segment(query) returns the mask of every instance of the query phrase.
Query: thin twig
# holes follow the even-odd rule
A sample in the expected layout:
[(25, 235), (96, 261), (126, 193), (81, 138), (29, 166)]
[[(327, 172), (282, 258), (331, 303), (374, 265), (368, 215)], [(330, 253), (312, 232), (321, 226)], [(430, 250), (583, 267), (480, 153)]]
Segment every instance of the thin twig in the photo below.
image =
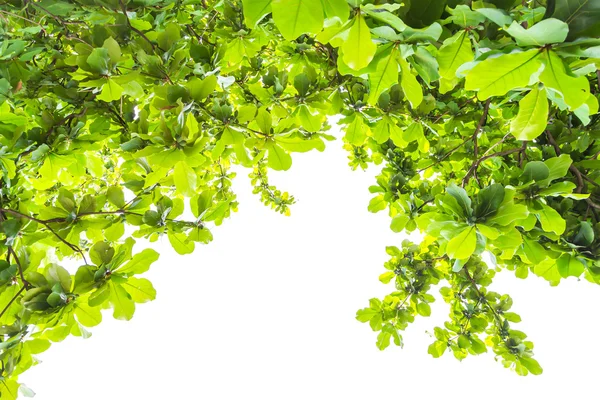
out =
[(19, 18), (26, 21), (36, 25), (40, 27), (42, 32), (44, 32), (44, 34), (47, 34), (47, 32), (44, 28), (42, 24), (39, 23), (28, 18), (23, 17), (19, 15), (8, 11), (2, 10), (0, 10), (0, 13), (8, 15), (14, 17)]
[(506, 150), (483, 156), (474, 163), (468, 171), (463, 180), (462, 186), (464, 187), (468, 182), (470, 178), (475, 172), (480, 164), (487, 159), (494, 157), (505, 156), (516, 152), (520, 152), (522, 148), (515, 148)]
[(3, 316), (10, 307), (14, 301), (18, 298), (25, 289), (25, 286), (24, 286), (20, 288), (20, 289), (7, 304), (4, 309), (0, 312), (0, 318)]
[(8, 246), (8, 249), (9, 253), (12, 253), (14, 259), (18, 267), (19, 273), (22, 281), (26, 289), (30, 286), (29, 282), (25, 279), (22, 266), (19, 260), (15, 251), (12, 246)]

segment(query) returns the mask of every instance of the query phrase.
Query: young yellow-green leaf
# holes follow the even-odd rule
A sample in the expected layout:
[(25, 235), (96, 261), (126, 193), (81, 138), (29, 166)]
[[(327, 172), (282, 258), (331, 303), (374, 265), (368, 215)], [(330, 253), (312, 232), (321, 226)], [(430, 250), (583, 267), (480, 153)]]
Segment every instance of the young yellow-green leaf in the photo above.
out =
[(431, 344), (428, 348), (428, 353), (434, 357), (434, 358), (438, 358), (442, 355), (443, 355), (446, 350), (448, 347), (447, 343), (443, 341), (435, 341), (435, 342)]
[(135, 311), (135, 305), (130, 295), (121, 285), (117, 284), (111, 284), (110, 297), (110, 302), (113, 308), (113, 318), (121, 320), (129, 320), (132, 318)]
[(487, 219), (485, 223), (494, 225), (507, 226), (516, 223), (517, 221), (525, 219), (529, 214), (528, 208), (524, 205), (511, 203), (508, 203), (501, 206), (497, 211), (495, 215)]
[(308, 33), (318, 34), (322, 29), (324, 20), (323, 11), (321, 0), (272, 0), (271, 7), (275, 24), (284, 38), (291, 41), (303, 34)]
[(151, 264), (158, 260), (159, 256), (158, 252), (152, 249), (144, 249), (139, 253), (135, 254), (128, 262), (121, 267), (118, 267), (116, 270), (119, 274), (130, 275), (143, 273), (149, 270)]
[(122, 285), (126, 290), (131, 296), (131, 297), (135, 303), (143, 303), (154, 300), (156, 297), (156, 291), (150, 281), (144, 278), (130, 278)]
[(167, 235), (170, 243), (173, 248), (178, 254), (182, 255), (189, 254), (193, 252), (195, 247), (195, 243), (189, 240), (185, 234), (181, 233), (177, 233), (169, 231)]
[(552, 259), (546, 259), (536, 263), (533, 267), (533, 272), (537, 275), (547, 280), (552, 284), (556, 284), (561, 281), (561, 276), (559, 272), (556, 264), (556, 260)]
[(564, 42), (568, 34), (569, 29), (566, 23), (557, 19), (550, 18), (538, 22), (530, 28), (526, 29), (519, 23), (515, 21), (506, 29), (506, 32), (515, 38), (519, 46), (534, 46), (541, 47), (547, 44)]
[(266, 134), (270, 134), (272, 126), (272, 116), (265, 107), (261, 107), (258, 111), (256, 116), (255, 121), (261, 131)]
[(556, 265), (560, 274), (564, 279), (570, 276), (579, 277), (585, 271), (585, 267), (583, 263), (579, 259), (573, 255), (568, 253), (563, 253), (556, 261)]
[(387, 271), (380, 275), (379, 278), (380, 282), (384, 283), (385, 284), (389, 283), (396, 275), (395, 274), (393, 271)]
[(209, 96), (215, 90), (218, 81), (216, 75), (210, 75), (202, 79), (193, 79), (186, 83), (186, 87), (189, 89), (191, 97), (196, 101), (200, 102)]
[(108, 79), (106, 83), (102, 87), (101, 93), (97, 97), (97, 99), (102, 100), (108, 102), (119, 100), (124, 91), (123, 87), (119, 85), (112, 79)]
[(102, 319), (101, 308), (99, 307), (91, 307), (85, 302), (79, 301), (75, 303), (75, 310), (74, 312), (77, 319), (83, 326), (88, 327), (92, 327), (97, 325), (101, 323)]
[(403, 231), (407, 223), (410, 219), (409, 215), (403, 214), (398, 214), (393, 217), (390, 225), (390, 229), (395, 232), (397, 233)]
[(278, 171), (287, 170), (291, 167), (292, 163), (291, 157), (282, 147), (277, 144), (273, 143), (268, 150), (268, 163), (269, 167), (273, 169)]
[(408, 99), (412, 108), (414, 109), (420, 105), (423, 100), (423, 91), (421, 86), (414, 75), (411, 72), (411, 70), (408, 64), (404, 59), (400, 58), (399, 63), (401, 67), (402, 72), (401, 81), (401, 86), (407, 99)]
[(474, 226), (468, 226), (449, 241), (446, 247), (446, 252), (451, 259), (457, 259), (461, 260), (468, 259), (473, 253), (475, 251), (477, 239), (476, 230)]
[(313, 114), (307, 105), (301, 104), (298, 108), (297, 115), (296, 113), (297, 120), (302, 127), (309, 132), (318, 132), (321, 128), (324, 117), (318, 113)]
[(247, 26), (253, 29), (259, 21), (271, 12), (271, 0), (242, 0), (244, 18)]
[(520, 357), (519, 361), (528, 371), (534, 375), (538, 375), (542, 374), (543, 370), (542, 368), (536, 360), (532, 358), (528, 357)]
[(387, 205), (387, 203), (385, 200), (383, 195), (378, 195), (370, 200), (368, 207), (368, 211), (375, 213), (386, 209)]
[(539, 50), (533, 49), (528, 51), (508, 54), (499, 57), (489, 58), (476, 65), (466, 76), (465, 89), (478, 91), (478, 99), (484, 100), (492, 96), (504, 95), (509, 91), (513, 89), (526, 87), (537, 82), (536, 74), (541, 67), (542, 63)]
[(375, 71), (369, 74), (369, 80), (370, 90), (368, 100), (369, 104), (376, 104), (379, 98), (380, 94), (398, 82), (398, 64), (396, 60), (396, 50), (394, 49), (389, 56), (385, 57), (378, 61)]
[(463, 64), (473, 60), (474, 56), (468, 32), (466, 30), (462, 30), (450, 38), (446, 39), (438, 51), (437, 57), (436, 57), (439, 64), (439, 75), (450, 80), (455, 78), (457, 69)]
[(321, 0), (322, 5), (324, 13), (327, 18), (331, 18), (335, 17), (339, 18), (343, 23), (349, 18), (350, 8), (348, 4), (345, 0)]
[(540, 80), (549, 88), (554, 90), (560, 94), (565, 102), (571, 110), (575, 110), (585, 103), (590, 93), (590, 88), (588, 79), (584, 76), (574, 77), (568, 74), (562, 59), (553, 51), (547, 50), (541, 58), (546, 66), (540, 76)]
[(519, 101), (519, 110), (517, 115), (511, 122), (510, 129), (513, 136), (519, 140), (532, 140), (539, 136), (546, 128), (548, 115), (548, 101), (545, 89), (540, 89), (536, 87), (529, 92), (525, 97)]
[(178, 193), (188, 196), (194, 195), (196, 191), (197, 179), (197, 175), (195, 171), (184, 161), (176, 162), (173, 172), (173, 179)]
[(364, 142), (366, 140), (369, 129), (367, 125), (363, 122), (363, 117), (356, 113), (354, 119), (351, 124), (346, 127), (346, 133), (344, 137), (347, 142), (353, 145), (357, 146), (361, 146)]
[(358, 71), (367, 66), (373, 58), (376, 52), (377, 46), (372, 40), (370, 30), (366, 23), (362, 14), (358, 13), (355, 17), (347, 38), (344, 42), (341, 47), (343, 54), (343, 61), (353, 70)]
[(431, 308), (429, 304), (425, 302), (421, 302), (417, 304), (416, 308), (419, 315), (424, 316), (430, 316), (431, 314)]

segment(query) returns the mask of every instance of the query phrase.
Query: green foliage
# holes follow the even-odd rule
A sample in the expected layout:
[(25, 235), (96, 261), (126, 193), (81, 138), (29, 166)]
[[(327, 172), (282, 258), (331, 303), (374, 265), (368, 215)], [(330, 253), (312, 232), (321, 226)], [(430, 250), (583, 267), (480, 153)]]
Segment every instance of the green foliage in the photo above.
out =
[(442, 284), (441, 295), (451, 310), (444, 327), (436, 327), (429, 353), (436, 358), (450, 351), (458, 359), (492, 350), (504, 365), (523, 375), (542, 373), (525, 334), (512, 327), (521, 320), (512, 310), (512, 298), (487, 290), (497, 271), (511, 270), (521, 279), (533, 273), (555, 285), (571, 276), (600, 284), (599, 216), (600, 194), (598, 109), (600, 52), (600, 4), (597, 0), (497, 1), (464, 4), (435, 0), (415, 2), (319, 0), (80, 0), (32, 1), (10, 0), (0, 7), (0, 263), (1, 397), (11, 398), (31, 391), (17, 382), (19, 374), (37, 362), (36, 355), (70, 335), (88, 337), (90, 328), (102, 322), (102, 309), (111, 309), (115, 319), (132, 319), (137, 303), (149, 302), (157, 295), (151, 283), (141, 276), (159, 257), (152, 249), (136, 250), (136, 239), (152, 243), (164, 235), (177, 253), (188, 254), (212, 240), (211, 226), (220, 224), (238, 208), (231, 186), (233, 164), (247, 168), (255, 191), (264, 203), (287, 216), (295, 198), (269, 184), (268, 170), (285, 171), (293, 166), (291, 153), (325, 149), (329, 116), (337, 115), (352, 168), (382, 165), (368, 210), (389, 213), (393, 232), (422, 232), (423, 243), (386, 248), (390, 256), (380, 280), (396, 290), (359, 311), (356, 318), (377, 332), (377, 348), (403, 344), (401, 333), (418, 316), (430, 316), (433, 285)]

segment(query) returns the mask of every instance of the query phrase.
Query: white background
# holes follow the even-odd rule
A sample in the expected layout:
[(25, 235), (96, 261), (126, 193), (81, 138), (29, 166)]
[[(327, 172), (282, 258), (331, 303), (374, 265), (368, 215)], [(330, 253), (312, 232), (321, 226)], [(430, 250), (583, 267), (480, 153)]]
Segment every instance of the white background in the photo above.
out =
[(383, 285), (376, 279), (383, 269), (386, 245), (399, 245), (403, 237), (390, 231), (386, 213), (372, 214), (367, 211), (369, 185), (373, 184), (377, 166), (366, 172), (351, 171), (339, 141), (329, 143), (325, 153), (294, 154), (292, 170), (271, 176), (274, 183), (297, 197), (291, 217), (284, 217), (263, 206), (252, 192), (246, 170), (239, 173), (234, 188), (240, 200), (239, 212), (213, 231), (215, 241), (199, 248), (191, 255), (181, 257), (171, 250), (166, 238), (155, 247), (162, 255), (146, 275), (159, 291), (156, 301), (138, 306), (134, 318), (128, 322), (115, 321), (107, 313), (102, 324), (92, 329), (93, 337), (86, 340), (70, 337), (41, 355), (42, 363), (21, 376), (20, 380), (36, 391), (38, 400), (163, 399), (258, 399), (262, 400), (317, 399), (433, 399), (462, 400), (483, 397), (490, 400), (509, 398), (572, 399), (598, 399), (598, 365), (600, 358), (598, 309), (600, 288), (585, 281), (567, 280), (554, 289), (535, 275), (523, 282), (509, 272), (498, 275), (492, 289), (513, 295), (514, 309), (524, 321), (514, 327), (526, 332), (534, 342), (536, 356), (546, 371), (540, 376), (519, 377), (495, 361), (491, 353), (457, 362), (450, 353), (437, 360), (427, 354), (427, 346), (433, 341), (427, 332), (444, 322), (449, 309), (438, 297), (431, 318), (420, 317), (404, 334), (405, 349), (393, 346), (382, 352), (375, 347), (376, 333), (354, 319), (356, 310), (367, 306), (369, 298), (392, 292), (393, 284)]

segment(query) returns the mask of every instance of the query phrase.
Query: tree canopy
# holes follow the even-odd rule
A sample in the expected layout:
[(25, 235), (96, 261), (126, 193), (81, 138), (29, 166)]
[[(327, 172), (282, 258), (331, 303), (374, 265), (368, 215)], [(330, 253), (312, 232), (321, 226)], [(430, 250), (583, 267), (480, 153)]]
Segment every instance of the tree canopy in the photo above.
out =
[(130, 320), (137, 305), (155, 298), (153, 284), (141, 276), (158, 258), (158, 252), (143, 244), (165, 235), (176, 252), (183, 255), (212, 240), (211, 228), (229, 217), (238, 205), (231, 187), (233, 164), (247, 168), (255, 192), (266, 205), (287, 216), (295, 198), (268, 183), (268, 170), (289, 170), (294, 152), (324, 151), (331, 116), (337, 116), (352, 169), (380, 165), (368, 211), (388, 213), (393, 232), (420, 232), (424, 240), (387, 246), (390, 258), (379, 280), (394, 287), (383, 299), (373, 298), (355, 317), (377, 331), (377, 348), (402, 344), (401, 332), (418, 316), (429, 316), (434, 284), (451, 310), (444, 326), (437, 327), (429, 352), (434, 358), (450, 352), (458, 359), (491, 351), (502, 364), (522, 375), (542, 373), (526, 334), (513, 327), (521, 318), (511, 310), (512, 297), (488, 289), (496, 272), (507, 268), (522, 280), (533, 274), (555, 285), (571, 276), (600, 284), (599, 172), (600, 0), (432, 0), (426, 1), (336, 0), (7, 0), (0, 8), (0, 368), (0, 397), (6, 400), (33, 393), (18, 381), (19, 374), (35, 364), (39, 354), (69, 335), (89, 337), (88, 329), (102, 322), (102, 309), (111, 309), (114, 318)]

